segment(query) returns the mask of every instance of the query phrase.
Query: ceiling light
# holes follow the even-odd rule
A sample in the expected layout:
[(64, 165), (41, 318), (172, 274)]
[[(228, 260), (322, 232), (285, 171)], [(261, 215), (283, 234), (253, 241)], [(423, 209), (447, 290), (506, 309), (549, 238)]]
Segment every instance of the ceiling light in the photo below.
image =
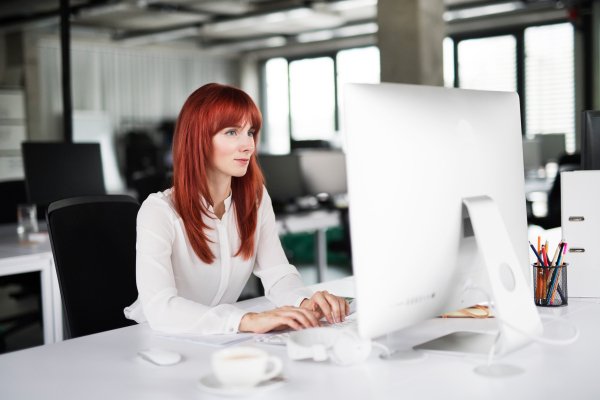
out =
[(447, 22), (460, 19), (465, 19), (485, 16), (509, 12), (525, 8), (525, 4), (519, 1), (518, 2), (514, 2), (491, 5), (469, 8), (465, 9), (448, 11), (444, 13), (444, 20)]
[(132, 46), (145, 45), (154, 43), (170, 41), (192, 36), (199, 36), (199, 29), (195, 27), (190, 27), (169, 31), (137, 36), (118, 40), (123, 44), (128, 46)]
[(358, 8), (374, 6), (378, 5), (377, 4), (377, 0), (346, 0), (342, 1), (338, 1), (329, 3), (317, 3), (313, 4), (313, 8), (319, 11), (323, 10), (334, 11), (343, 11), (350, 10)]
[(234, 43), (206, 47), (205, 50), (212, 53), (233, 53), (245, 51), (248, 51), (266, 48), (280, 47), (287, 44), (286, 38), (282, 36), (276, 36), (268, 38), (236, 42)]
[(377, 23), (373, 22), (369, 23), (348, 26), (340, 28), (328, 30), (324, 30), (299, 34), (296, 38), (297, 42), (303, 43), (327, 40), (335, 38), (348, 37), (370, 34), (376, 33), (378, 31), (378, 27)]

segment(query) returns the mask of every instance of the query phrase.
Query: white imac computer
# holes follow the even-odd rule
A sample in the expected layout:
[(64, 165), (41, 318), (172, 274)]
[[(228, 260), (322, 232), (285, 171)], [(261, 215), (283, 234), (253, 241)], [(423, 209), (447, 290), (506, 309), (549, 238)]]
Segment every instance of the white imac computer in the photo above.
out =
[(379, 85), (349, 84), (345, 89), (346, 155), (353, 264), (356, 286), (359, 335), (366, 338), (375, 338), (441, 315), (471, 306), (491, 298), (501, 334), (497, 335), (470, 332), (454, 333), (416, 347), (422, 349), (487, 355), (495, 342), (496, 354), (505, 354), (531, 342), (530, 338), (541, 334), (542, 326), (529, 285), (530, 278), (519, 100), (516, 93), (479, 91), (384, 83)]

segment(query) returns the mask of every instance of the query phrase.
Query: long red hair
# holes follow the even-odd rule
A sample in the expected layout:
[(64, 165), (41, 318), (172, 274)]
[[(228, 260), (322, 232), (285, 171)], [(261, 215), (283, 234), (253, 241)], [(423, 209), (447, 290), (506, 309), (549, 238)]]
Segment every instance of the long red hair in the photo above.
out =
[[(176, 210), (183, 221), (188, 238), (196, 255), (205, 263), (212, 264), (216, 258), (210, 249), (206, 231), (209, 227), (203, 222), (203, 217), (216, 218), (208, 209), (208, 204), (213, 205), (208, 185), (207, 170), (212, 166), (212, 137), (224, 128), (241, 125), (248, 121), (255, 130), (253, 137), (256, 146), (262, 122), (261, 113), (251, 98), (243, 91), (234, 87), (212, 83), (201, 87), (190, 95), (183, 106), (176, 123), (173, 144), (173, 164), (174, 170), (173, 189), (173, 200)], [(254, 152), (249, 162), (246, 174), (241, 177), (232, 177), (232, 202), (236, 215), (237, 227), (241, 243), (240, 247), (235, 256), (242, 255), (244, 260), (250, 259), (254, 251), (254, 235), (257, 225), (257, 214), (262, 198), (264, 179), (257, 161), (257, 153)]]

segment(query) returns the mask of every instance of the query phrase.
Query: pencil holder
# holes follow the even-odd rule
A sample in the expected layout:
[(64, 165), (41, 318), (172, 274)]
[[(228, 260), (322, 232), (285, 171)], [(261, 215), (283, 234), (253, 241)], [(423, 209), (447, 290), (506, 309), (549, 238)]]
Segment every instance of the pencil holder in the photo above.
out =
[(568, 262), (559, 266), (547, 267), (533, 264), (534, 300), (537, 306), (552, 307), (568, 306), (567, 273)]

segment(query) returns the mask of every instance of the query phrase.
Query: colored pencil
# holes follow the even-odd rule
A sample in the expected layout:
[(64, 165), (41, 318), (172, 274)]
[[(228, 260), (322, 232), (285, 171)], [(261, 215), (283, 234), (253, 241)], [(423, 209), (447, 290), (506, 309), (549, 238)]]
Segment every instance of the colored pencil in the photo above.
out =
[[(536, 268), (536, 299), (537, 301), (541, 301), (542, 293), (543, 293), (542, 288), (543, 279), (544, 277), (542, 268)], [(538, 261), (537, 265), (543, 265), (543, 261), (542, 261), (541, 257), (531, 242), (529, 242), (529, 244), (534, 253), (539, 261)]]
[(560, 253), (561, 247), (563, 243), (563, 240), (561, 240), (558, 245), (553, 258), (551, 265), (554, 266), (556, 265), (557, 260)]
[(529, 244), (537, 258), (539, 263), (541, 263), (538, 265), (543, 265), (543, 261), (540, 255), (536, 250), (533, 244), (532, 245), (530, 241)]
[[(562, 268), (559, 268), (557, 274), (555, 274), (556, 276), (555, 288), (553, 289), (550, 301), (550, 304), (553, 304), (556, 293), (556, 289), (558, 288), (558, 281), (559, 281), (562, 270)], [(564, 265), (564, 260), (566, 253), (567, 243), (565, 243), (561, 259), (560, 258), (561, 264), (559, 265)]]

